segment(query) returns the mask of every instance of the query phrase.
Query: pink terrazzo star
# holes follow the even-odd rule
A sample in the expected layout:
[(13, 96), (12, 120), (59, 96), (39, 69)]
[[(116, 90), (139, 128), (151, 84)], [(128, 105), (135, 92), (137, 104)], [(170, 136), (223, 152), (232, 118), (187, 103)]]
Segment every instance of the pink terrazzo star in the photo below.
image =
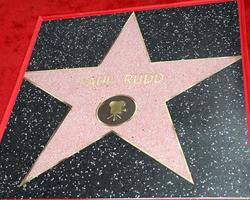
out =
[[(24, 181), (27, 182), (57, 164), (61, 161), (93, 143), (112, 130), (125, 140), (141, 150), (171, 170), (191, 183), (193, 183), (192, 177), (187, 164), (173, 125), (170, 114), (165, 102), (201, 81), (233, 63), (237, 61), (241, 57), (227, 57), (185, 60), (151, 63), (135, 16), (136, 15), (132, 14), (112, 47), (102, 62), (99, 67), (52, 70), (29, 72), (26, 73), (25, 77), (36, 85), (63, 101), (73, 106), (70, 111), (34, 165)], [(108, 126), (100, 122), (95, 115), (99, 104), (109, 98), (118, 94), (130, 96), (134, 99), (137, 105), (137, 111), (133, 117), (128, 121), (118, 126)], [(158, 79), (152, 82), (136, 82), (128, 77), (145, 74), (158, 75)], [(110, 77), (110, 82), (98, 85), (95, 81), (101, 77)], [(88, 80), (96, 80), (92, 82)]]

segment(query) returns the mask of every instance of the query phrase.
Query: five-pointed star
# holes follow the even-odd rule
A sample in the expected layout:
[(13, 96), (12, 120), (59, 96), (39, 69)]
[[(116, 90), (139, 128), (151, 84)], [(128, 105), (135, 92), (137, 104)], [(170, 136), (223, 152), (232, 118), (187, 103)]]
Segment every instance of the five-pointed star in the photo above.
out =
[[(227, 57), (200, 59), (159, 62), (151, 63), (135, 16), (133, 13), (126, 23), (120, 34), (101, 64), (97, 67), (53, 70), (27, 72), (25, 77), (36, 85), (72, 106), (70, 111), (31, 169), (24, 181), (29, 181), (43, 172), (54, 166), (64, 159), (72, 155), (101, 138), (110, 131), (113, 131), (121, 137), (185, 179), (193, 183), (192, 177), (181, 148), (166, 104), (166, 101), (181, 93), (194, 85), (238, 60), (240, 57)], [(137, 105), (137, 111), (133, 117), (128, 121), (118, 126), (111, 127), (104, 124), (99, 121), (96, 116), (96, 111), (100, 103), (109, 98), (118, 94), (127, 95), (133, 98)], [(135, 84), (132, 80), (125, 82), (123, 76), (130, 75), (140, 75), (143, 74), (164, 74), (163, 80), (148, 84)], [(86, 85), (83, 80), (90, 78), (106, 77), (105, 76), (111, 77), (112, 81), (110, 84), (98, 85)]]

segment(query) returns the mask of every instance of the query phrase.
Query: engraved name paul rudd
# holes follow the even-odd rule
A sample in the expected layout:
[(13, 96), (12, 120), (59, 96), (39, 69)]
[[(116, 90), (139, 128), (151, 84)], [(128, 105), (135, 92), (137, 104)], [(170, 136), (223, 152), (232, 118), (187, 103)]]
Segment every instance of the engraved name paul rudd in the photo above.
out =
[[(128, 74), (124, 75), (123, 80), (124, 83), (127, 84), (145, 85), (150, 84), (156, 84), (161, 82), (165, 79), (165, 75), (161, 73), (153, 73), (151, 74)], [(108, 86), (113, 84), (114, 80), (114, 78), (110, 76), (100, 76), (98, 77), (94, 77), (82, 78), (81, 81), (81, 85), (87, 86), (89, 87), (104, 86)]]

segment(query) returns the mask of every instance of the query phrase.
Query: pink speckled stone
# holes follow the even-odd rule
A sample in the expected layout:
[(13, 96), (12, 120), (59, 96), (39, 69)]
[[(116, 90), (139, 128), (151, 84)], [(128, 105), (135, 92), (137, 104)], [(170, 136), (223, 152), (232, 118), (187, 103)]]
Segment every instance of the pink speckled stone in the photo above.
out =
[[(56, 97), (72, 106), (71, 110), (50, 141), (34, 165), (25, 180), (28, 181), (57, 164), (64, 159), (72, 155), (96, 141), (112, 130), (125, 140), (141, 150), (176, 173), (192, 183), (192, 177), (187, 164), (179, 142), (168, 110), (165, 103), (166, 101), (179, 94), (201, 81), (233, 63), (237, 61), (240, 57), (227, 57), (161, 62), (151, 63), (139, 28), (134, 14), (132, 14), (116, 41), (99, 67), (85, 68), (67, 69), (27, 72), (25, 77), (35, 84)], [(133, 97), (137, 105), (137, 111), (131, 120), (119, 126), (111, 127), (99, 122), (96, 116), (96, 109), (100, 103), (109, 98), (118, 94), (127, 95)], [(151, 74), (160, 73), (164, 75), (164, 79), (158, 83), (150, 84), (124, 84), (124, 75), (129, 74)], [(83, 79), (91, 77), (101, 77), (108, 76), (113, 77), (112, 84), (108, 85), (94, 86), (83, 84)]]

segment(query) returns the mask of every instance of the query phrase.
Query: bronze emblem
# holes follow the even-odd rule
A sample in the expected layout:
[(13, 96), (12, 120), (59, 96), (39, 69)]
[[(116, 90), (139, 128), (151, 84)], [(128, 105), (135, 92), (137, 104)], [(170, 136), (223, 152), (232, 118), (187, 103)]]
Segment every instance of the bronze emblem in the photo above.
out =
[(118, 95), (110, 98), (106, 100), (98, 107), (97, 112), (97, 116), (99, 120), (107, 125), (114, 126), (119, 125), (129, 120), (134, 114), (136, 110), (136, 105), (134, 101), (131, 97), (122, 95)]

